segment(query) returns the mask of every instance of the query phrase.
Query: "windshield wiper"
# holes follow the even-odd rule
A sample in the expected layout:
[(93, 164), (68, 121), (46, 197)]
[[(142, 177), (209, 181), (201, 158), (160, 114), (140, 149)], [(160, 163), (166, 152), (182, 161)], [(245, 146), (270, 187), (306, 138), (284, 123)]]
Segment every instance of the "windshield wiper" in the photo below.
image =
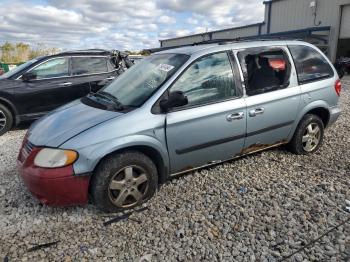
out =
[(90, 93), (89, 95), (106, 99), (107, 100), (113, 102), (113, 104), (117, 105), (116, 110), (123, 110), (124, 108), (123, 104), (118, 100), (118, 98), (109, 93), (102, 91), (95, 93)]

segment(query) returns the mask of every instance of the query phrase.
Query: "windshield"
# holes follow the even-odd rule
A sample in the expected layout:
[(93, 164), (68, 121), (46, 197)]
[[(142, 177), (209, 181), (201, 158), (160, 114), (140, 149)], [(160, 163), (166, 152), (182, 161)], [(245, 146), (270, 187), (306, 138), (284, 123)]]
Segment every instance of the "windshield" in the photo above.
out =
[(170, 77), (188, 60), (189, 56), (182, 54), (156, 54), (144, 59), (143, 59), (125, 72), (103, 90), (103, 92), (113, 95), (123, 106), (139, 107)]
[(12, 70), (11, 70), (4, 74), (0, 76), (0, 79), (3, 79), (8, 78), (14, 75), (23, 69), (29, 66), (38, 61), (38, 59), (34, 59), (30, 60), (25, 63), (18, 66)]

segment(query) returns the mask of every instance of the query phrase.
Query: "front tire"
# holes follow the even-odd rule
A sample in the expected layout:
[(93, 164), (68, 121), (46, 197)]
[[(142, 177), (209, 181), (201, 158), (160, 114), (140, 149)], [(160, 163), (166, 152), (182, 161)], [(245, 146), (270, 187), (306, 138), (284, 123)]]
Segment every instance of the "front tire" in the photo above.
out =
[(318, 116), (312, 114), (308, 114), (303, 117), (298, 126), (291, 141), (288, 146), (291, 151), (296, 154), (300, 155), (313, 153), (317, 151), (321, 145), (323, 141), (324, 133), (324, 125), (322, 121)]
[(116, 212), (126, 210), (140, 205), (150, 199), (156, 192), (158, 184), (158, 175), (157, 168), (149, 157), (137, 151), (127, 151), (109, 157), (102, 161), (97, 168), (92, 178), (90, 189), (93, 203), (100, 209), (106, 212)]
[(13, 118), (12, 114), (8, 108), (1, 104), (0, 105), (0, 136), (4, 134), (12, 128), (13, 124)]

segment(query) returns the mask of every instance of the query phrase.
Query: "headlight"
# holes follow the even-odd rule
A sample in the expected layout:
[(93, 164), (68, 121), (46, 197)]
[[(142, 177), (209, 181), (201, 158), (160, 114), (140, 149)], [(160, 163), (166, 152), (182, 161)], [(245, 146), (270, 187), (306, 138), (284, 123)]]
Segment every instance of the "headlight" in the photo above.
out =
[(34, 160), (35, 167), (36, 166), (46, 168), (54, 168), (63, 167), (69, 165), (73, 163), (77, 160), (78, 156), (78, 153), (74, 151), (70, 150), (55, 149), (49, 148), (44, 148), (39, 151)]

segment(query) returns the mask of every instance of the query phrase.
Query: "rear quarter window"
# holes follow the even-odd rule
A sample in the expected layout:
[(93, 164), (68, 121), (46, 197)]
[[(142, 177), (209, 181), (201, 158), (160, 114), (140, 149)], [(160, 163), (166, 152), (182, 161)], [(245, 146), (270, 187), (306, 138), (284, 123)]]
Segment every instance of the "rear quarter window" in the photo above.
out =
[(323, 79), (330, 78), (334, 76), (334, 72), (328, 61), (326, 60), (324, 56), (320, 54), (317, 50), (312, 48), (308, 46), (296, 45), (288, 46), (292, 55), (296, 68), (298, 76), (299, 83), (303, 84)]

